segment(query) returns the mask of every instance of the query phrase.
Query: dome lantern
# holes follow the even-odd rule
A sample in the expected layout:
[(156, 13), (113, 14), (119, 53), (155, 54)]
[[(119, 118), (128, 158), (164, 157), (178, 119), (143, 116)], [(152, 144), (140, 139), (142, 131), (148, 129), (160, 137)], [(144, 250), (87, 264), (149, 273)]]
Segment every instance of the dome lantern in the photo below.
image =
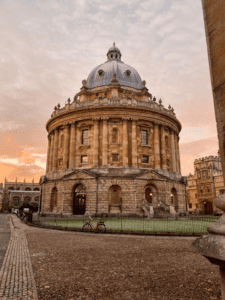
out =
[(115, 45), (115, 42), (114, 42), (112, 47), (108, 50), (107, 55), (108, 61), (116, 60), (117, 61), (121, 61), (121, 57), (122, 55), (119, 49), (119, 47), (118, 49)]

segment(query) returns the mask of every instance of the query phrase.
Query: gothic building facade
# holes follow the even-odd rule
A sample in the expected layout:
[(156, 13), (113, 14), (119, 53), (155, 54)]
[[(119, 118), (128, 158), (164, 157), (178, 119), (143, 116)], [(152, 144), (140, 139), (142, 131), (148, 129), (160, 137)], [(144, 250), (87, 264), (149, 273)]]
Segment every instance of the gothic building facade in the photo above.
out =
[(214, 199), (219, 195), (225, 193), (225, 191), (221, 161), (220, 155), (218, 151), (218, 156), (211, 156), (203, 158), (197, 159), (194, 162), (194, 175), (190, 174), (187, 178), (187, 188), (188, 210), (193, 214), (218, 214), (223, 213), (215, 207), (214, 203)]
[(46, 175), (41, 178), (42, 192), (42, 200), (41, 211), (45, 213), (82, 214), (94, 214), (98, 213), (117, 214), (135, 214), (139, 215), (143, 213), (143, 198), (155, 208), (159, 206), (160, 199), (174, 206), (177, 212), (186, 212), (185, 184), (181, 173), (179, 147), (179, 136), (181, 125), (170, 105), (167, 109), (149, 93), (145, 82), (134, 68), (122, 62), (120, 50), (114, 45), (107, 52), (107, 61), (93, 69), (86, 80), (82, 81), (80, 92), (75, 95), (73, 102), (69, 99), (64, 107), (57, 106), (46, 124), (48, 135), (48, 147)]

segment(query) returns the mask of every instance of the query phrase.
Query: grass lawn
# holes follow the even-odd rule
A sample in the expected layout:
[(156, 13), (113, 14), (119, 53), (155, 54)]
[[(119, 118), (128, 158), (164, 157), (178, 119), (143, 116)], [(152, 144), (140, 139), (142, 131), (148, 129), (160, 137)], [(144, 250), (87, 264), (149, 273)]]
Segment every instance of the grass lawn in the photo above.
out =
[[(149, 233), (153, 232), (162, 233), (166, 232), (177, 233), (187, 233), (191, 234), (194, 233), (207, 234), (207, 227), (213, 224), (212, 222), (217, 220), (219, 218), (211, 217), (209, 218), (201, 218), (194, 220), (152, 220), (144, 219), (138, 220), (126, 218), (121, 219), (113, 218), (108, 218), (104, 219), (106, 230), (113, 231), (120, 231), (143, 232)], [(44, 224), (49, 225), (56, 225), (62, 227), (74, 228), (81, 229), (83, 225), (84, 221), (88, 221), (88, 219), (71, 219), (60, 219), (56, 220), (48, 220), (44, 221)], [(99, 219), (93, 219), (92, 221), (94, 226)]]

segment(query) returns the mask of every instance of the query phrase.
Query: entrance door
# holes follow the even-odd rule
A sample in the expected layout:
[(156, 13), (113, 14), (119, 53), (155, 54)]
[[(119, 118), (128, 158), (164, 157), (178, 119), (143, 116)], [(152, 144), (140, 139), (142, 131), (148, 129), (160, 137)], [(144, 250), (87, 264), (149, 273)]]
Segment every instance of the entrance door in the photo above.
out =
[(74, 192), (73, 205), (73, 214), (78, 215), (83, 215), (85, 213), (86, 207), (86, 190), (82, 184), (81, 184), (76, 187), (75, 188)]
[(213, 210), (212, 203), (210, 202), (206, 202), (205, 205), (205, 213), (206, 215), (210, 215), (213, 214)]
[(145, 190), (145, 198), (148, 203), (152, 203), (152, 191), (150, 187), (147, 187)]
[(110, 191), (110, 195), (111, 193), (110, 198), (111, 198), (110, 200), (110, 204), (118, 204), (119, 206), (120, 202), (121, 195), (121, 191), (120, 187), (115, 185), (116, 186), (111, 186)]

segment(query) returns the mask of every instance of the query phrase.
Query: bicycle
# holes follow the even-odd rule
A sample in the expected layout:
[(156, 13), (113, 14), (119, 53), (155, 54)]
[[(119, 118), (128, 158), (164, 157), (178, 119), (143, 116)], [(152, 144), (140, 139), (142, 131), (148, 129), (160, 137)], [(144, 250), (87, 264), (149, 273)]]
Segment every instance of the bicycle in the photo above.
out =
[(87, 222), (85, 222), (82, 228), (82, 231), (87, 232), (91, 232), (93, 229), (97, 231), (98, 232), (104, 232), (106, 231), (106, 227), (104, 223), (105, 222), (101, 220), (99, 221), (98, 221), (96, 225), (93, 224), (91, 220), (93, 219), (89, 216), (90, 220)]

